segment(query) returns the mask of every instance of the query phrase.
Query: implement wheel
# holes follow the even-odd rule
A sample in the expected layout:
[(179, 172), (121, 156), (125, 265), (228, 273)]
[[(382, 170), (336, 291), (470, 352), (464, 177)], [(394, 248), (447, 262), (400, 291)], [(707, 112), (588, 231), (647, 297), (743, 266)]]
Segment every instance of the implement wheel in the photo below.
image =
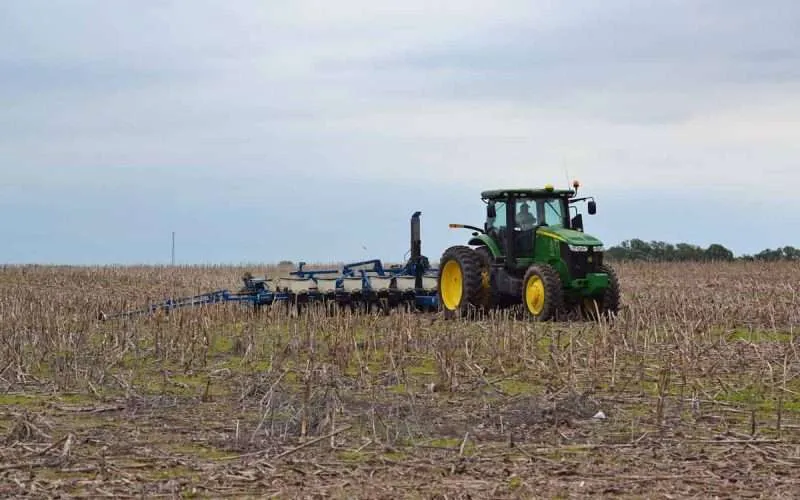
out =
[(598, 320), (598, 313), (605, 318), (611, 318), (617, 314), (619, 310), (620, 300), (620, 289), (617, 275), (612, 267), (604, 264), (599, 267), (599, 272), (608, 274), (609, 280), (609, 285), (600, 297), (595, 298), (591, 297), (584, 298), (581, 305), (583, 316), (587, 319), (594, 320)]
[(438, 297), (446, 319), (450, 319), (467, 314), (471, 308), (482, 308), (485, 295), (482, 286), (483, 261), (475, 251), (468, 246), (458, 245), (449, 248), (444, 252), (440, 261), (440, 269), (438, 279)]
[(559, 310), (563, 308), (563, 294), (562, 283), (557, 271), (551, 266), (534, 264), (528, 268), (523, 280), (522, 293), (522, 302), (527, 317), (536, 321), (546, 321), (554, 319)]

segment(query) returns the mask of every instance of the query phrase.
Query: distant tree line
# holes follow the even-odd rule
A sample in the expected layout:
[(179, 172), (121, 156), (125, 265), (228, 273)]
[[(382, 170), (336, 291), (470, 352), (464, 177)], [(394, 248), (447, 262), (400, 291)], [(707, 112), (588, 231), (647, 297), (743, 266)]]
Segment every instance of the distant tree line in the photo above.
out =
[(606, 249), (606, 256), (611, 260), (659, 261), (666, 262), (701, 261), (732, 261), (736, 260), (757, 261), (800, 261), (800, 249), (790, 246), (773, 249), (766, 249), (754, 255), (735, 256), (731, 250), (720, 244), (712, 244), (705, 248), (697, 245), (686, 243), (673, 244), (660, 241), (644, 241), (640, 239), (631, 239)]

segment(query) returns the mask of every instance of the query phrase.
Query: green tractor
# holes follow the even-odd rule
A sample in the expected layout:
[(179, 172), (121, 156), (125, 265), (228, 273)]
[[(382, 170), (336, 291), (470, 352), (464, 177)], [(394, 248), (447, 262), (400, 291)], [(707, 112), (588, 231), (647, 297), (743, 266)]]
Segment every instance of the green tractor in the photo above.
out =
[(466, 228), (474, 231), (467, 244), (450, 247), (442, 255), (439, 266), (438, 289), (439, 303), (448, 319), (471, 312), (521, 305), (527, 317), (536, 321), (555, 320), (571, 310), (579, 309), (585, 318), (611, 317), (619, 311), (620, 299), (618, 279), (613, 269), (603, 262), (603, 245), (600, 240), (583, 232), (583, 219), (574, 204), (588, 200), (588, 214), (596, 214), (596, 203), (592, 197), (576, 198), (579, 184), (576, 180), (572, 189), (559, 190), (548, 184), (542, 189), (502, 189), (485, 191), (480, 195), (487, 207), (487, 219), (483, 228), (459, 224), (449, 224), (453, 228)]

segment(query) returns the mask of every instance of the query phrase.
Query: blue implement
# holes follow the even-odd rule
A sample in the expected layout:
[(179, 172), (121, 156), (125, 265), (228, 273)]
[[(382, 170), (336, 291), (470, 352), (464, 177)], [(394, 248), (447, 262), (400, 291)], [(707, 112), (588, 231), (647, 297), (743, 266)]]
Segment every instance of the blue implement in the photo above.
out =
[(437, 310), (439, 305), (437, 292), (438, 270), (431, 267), (427, 257), (422, 256), (419, 218), (422, 212), (414, 212), (411, 221), (411, 244), (410, 257), (404, 265), (385, 267), (381, 259), (372, 259), (348, 263), (337, 269), (306, 269), (307, 262), (299, 262), (296, 269), (289, 273), (289, 277), (272, 279), (254, 277), (248, 272), (242, 278), (244, 286), (237, 292), (224, 289), (187, 297), (169, 298), (140, 309), (108, 315), (100, 312), (100, 319), (125, 318), (162, 311), (168, 312), (180, 308), (236, 302), (251, 306), (256, 309), (278, 303), (298, 306), (318, 302), (354, 307), (364, 306), (368, 308), (376, 305), (383, 310), (404, 306), (408, 309), (426, 311)]

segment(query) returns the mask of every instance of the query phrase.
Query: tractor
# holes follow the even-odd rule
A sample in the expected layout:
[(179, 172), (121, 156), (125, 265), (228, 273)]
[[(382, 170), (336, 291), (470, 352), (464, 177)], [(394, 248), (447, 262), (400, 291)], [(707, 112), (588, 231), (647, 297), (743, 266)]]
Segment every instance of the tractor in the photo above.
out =
[(577, 197), (579, 184), (576, 180), (570, 189), (555, 189), (550, 183), (539, 189), (501, 189), (482, 191), (481, 198), (486, 205), (486, 220), (483, 228), (461, 224), (450, 224), (450, 228), (464, 228), (474, 231), (467, 244), (452, 246), (444, 251), (439, 264), (438, 299), (446, 319), (495, 308), (505, 308), (522, 305), (523, 315), (534, 321), (556, 320), (577, 309), (587, 318), (610, 317), (617, 313), (620, 305), (620, 290), (617, 276), (612, 268), (603, 261), (604, 246), (600, 240), (584, 232), (582, 214), (578, 213), (576, 203), (586, 201), (589, 214), (596, 214), (596, 203), (593, 197)]

